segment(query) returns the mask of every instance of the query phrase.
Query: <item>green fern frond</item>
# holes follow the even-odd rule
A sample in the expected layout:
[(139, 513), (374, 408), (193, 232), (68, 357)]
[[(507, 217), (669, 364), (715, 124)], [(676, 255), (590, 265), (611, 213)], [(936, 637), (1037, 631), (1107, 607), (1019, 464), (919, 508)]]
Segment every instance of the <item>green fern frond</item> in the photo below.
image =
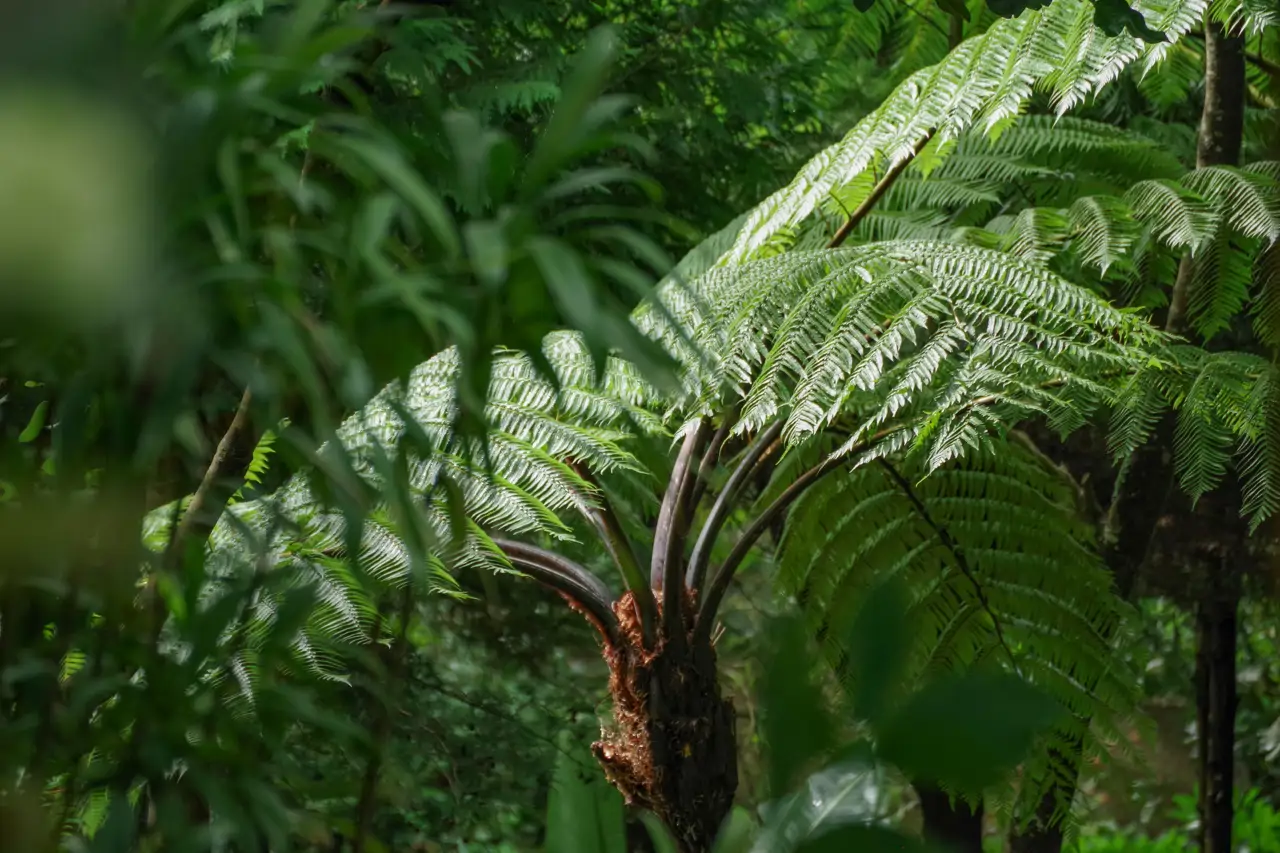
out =
[(1257, 240), (1241, 241), (1233, 238), (1224, 230), (1219, 230), (1198, 254), (1189, 291), (1188, 314), (1192, 327), (1207, 341), (1228, 328), (1235, 317), (1241, 314), (1249, 298), (1252, 275), (1251, 261), (1256, 253)]
[(1073, 248), (1086, 263), (1097, 268), (1103, 274), (1116, 263), (1122, 262), (1140, 236), (1140, 227), (1123, 201), (1112, 197), (1090, 196), (1078, 200), (1069, 209), (1067, 215), (1073, 235)]
[(1173, 447), (1175, 472), (1184, 490), (1195, 499), (1219, 485), (1234, 462), (1241, 481), (1244, 498), (1242, 511), (1254, 529), (1280, 509), (1280, 448), (1280, 381), (1275, 364), (1261, 357), (1239, 352), (1208, 352), (1197, 346), (1181, 345), (1168, 349), (1169, 359), (1131, 377), (1123, 394), (1118, 394), (1113, 412), (1111, 442), (1118, 461), (1126, 459), (1149, 435), (1160, 412), (1174, 408), (1177, 416)]
[(1042, 265), (1055, 255), (1066, 245), (1071, 222), (1066, 212), (1045, 208), (1029, 208), (1022, 211), (1016, 216), (1006, 220), (995, 220), (987, 225), (987, 229), (1003, 234), (1002, 248), (1011, 255)]
[(1266, 30), (1280, 25), (1280, 12), (1275, 5), (1267, 0), (1210, 0), (1209, 13), (1212, 19), (1221, 23), (1232, 31), (1243, 32), (1249, 35), (1257, 35)]
[(707, 409), (730, 396), (744, 401), (738, 430), (751, 431), (784, 414), (788, 443), (802, 441), (839, 417), (860, 421), (853, 436), (860, 441), (893, 424), (931, 447), (933, 439), (922, 433), (924, 412), (953, 418), (937, 435), (936, 458), (947, 459), (1011, 418), (1087, 403), (1083, 398), (1068, 402), (1063, 388), (1106, 396), (1098, 377), (1108, 371), (1128, 372), (1134, 347), (1153, 341), (1151, 329), (1139, 318), (1123, 313), (1038, 267), (1000, 253), (946, 243), (905, 241), (841, 250), (791, 254), (739, 266), (713, 268), (698, 284), (704, 309), (685, 314), (691, 337), (706, 351), (719, 354), (714, 364), (689, 382), (702, 389)]
[(1152, 232), (1162, 244), (1177, 249), (1187, 249), (1193, 251), (1211, 238), (1214, 228), (1212, 212), (1208, 204), (1182, 185), (1172, 180), (1157, 179), (1136, 183), (1124, 196), (1124, 200), (1132, 210), (1135, 218), (1152, 224)]
[(932, 471), (922, 464), (896, 459), (896, 468), (871, 464), (815, 487), (792, 507), (780, 545), (777, 581), (783, 591), (796, 597), (838, 671), (843, 667), (842, 641), (868, 588), (894, 577), (913, 593), (910, 617), (918, 640), (909, 653), (914, 679), (935, 679), (987, 660), (1013, 670), (1052, 693), (1075, 717), (1096, 716), (1102, 726), (1133, 708), (1135, 679), (1118, 661), (1108, 640), (1124, 609), (1111, 590), (1109, 574), (1089, 546), (1091, 526), (1079, 513), (1079, 497), (1072, 482), (1015, 441), (995, 453), (976, 453)]
[(1274, 243), (1260, 253), (1254, 263), (1253, 274), (1255, 299), (1252, 305), (1255, 333), (1260, 341), (1266, 345), (1275, 348), (1280, 348), (1280, 243)]
[(270, 457), (275, 450), (275, 444), (278, 437), (274, 430), (266, 430), (255, 446), (250, 461), (245, 471), (243, 484), (233, 495), (228, 503), (234, 504), (242, 500), (246, 486), (252, 487), (261, 485), (263, 479), (270, 465)]
[[(1107, 37), (1095, 28), (1089, 0), (1058, 0), (1042, 10), (1030, 10), (1015, 19), (997, 21), (985, 32), (965, 40), (938, 64), (915, 73), (901, 84), (879, 108), (856, 125), (843, 140), (812, 159), (788, 186), (763, 201), (751, 214), (723, 263), (739, 263), (753, 256), (779, 232), (796, 227), (822, 203), (865, 173), (881, 173), (912, 153), (916, 146), (930, 135), (945, 143), (976, 127), (990, 132), (1018, 114), (1036, 87), (1047, 90), (1057, 111), (1062, 114), (1116, 77), (1129, 63), (1158, 61), (1167, 46), (1148, 46), (1129, 36)], [(1144, 2), (1149, 24), (1176, 39), (1193, 26), (1205, 8), (1202, 0)]]
[(1187, 188), (1208, 200), (1219, 217), (1231, 231), (1245, 237), (1256, 238), (1270, 243), (1280, 238), (1280, 184), (1267, 174), (1268, 164), (1257, 164), (1248, 170), (1225, 166), (1202, 167), (1187, 175), (1182, 182)]

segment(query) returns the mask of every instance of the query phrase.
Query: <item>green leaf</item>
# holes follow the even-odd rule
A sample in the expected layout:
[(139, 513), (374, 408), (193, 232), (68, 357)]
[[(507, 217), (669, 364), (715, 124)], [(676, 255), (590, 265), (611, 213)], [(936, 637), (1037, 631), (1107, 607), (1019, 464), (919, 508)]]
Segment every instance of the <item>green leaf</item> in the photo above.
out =
[(18, 439), (19, 443), (29, 443), (34, 441), (44, 427), (48, 409), (48, 401), (41, 401), (37, 406), (25, 428), (21, 432)]
[(850, 630), (846, 648), (849, 666), (848, 692), (855, 714), (873, 724), (880, 723), (892, 698), (892, 691), (904, 674), (911, 640), (907, 617), (909, 598), (901, 583), (891, 579), (870, 591)]
[(575, 748), (572, 736), (566, 730), (560, 737), (561, 752), (558, 757), (548, 802), (545, 853), (627, 853), (622, 796), (604, 778), (598, 767), (586, 751)]
[(1134, 36), (1152, 44), (1166, 41), (1165, 34), (1150, 27), (1142, 13), (1130, 6), (1126, 0), (1094, 0), (1094, 23), (1109, 36), (1118, 36), (1127, 30)]
[(756, 831), (756, 825), (749, 813), (742, 806), (734, 806), (723, 824), (712, 849), (712, 853), (747, 853), (754, 839)]
[(878, 751), (881, 758), (896, 765), (911, 778), (931, 780), (959, 792), (978, 792), (999, 780), (1025, 756), (1037, 735), (1062, 718), (1064, 712), (1061, 706), (1040, 690), (1009, 674), (976, 672), (930, 684), (912, 697), (879, 728)]
[(812, 677), (812, 660), (802, 622), (792, 617), (776, 622), (766, 655), (761, 685), (762, 731), (768, 749), (771, 789), (775, 795), (788, 791), (798, 781), (803, 770), (834, 744), (835, 730), (820, 689)]
[(654, 853), (680, 853), (676, 843), (663, 823), (652, 813), (646, 812), (641, 814), (641, 819), (650, 835), (654, 848)]
[(590, 114), (607, 81), (607, 73), (616, 55), (616, 38), (609, 28), (600, 28), (591, 33), (563, 90), (563, 94), (552, 116), (530, 155), (523, 182), (525, 192), (535, 192), (545, 186), (569, 157), (576, 153), (581, 144), (584, 131), (589, 130)]

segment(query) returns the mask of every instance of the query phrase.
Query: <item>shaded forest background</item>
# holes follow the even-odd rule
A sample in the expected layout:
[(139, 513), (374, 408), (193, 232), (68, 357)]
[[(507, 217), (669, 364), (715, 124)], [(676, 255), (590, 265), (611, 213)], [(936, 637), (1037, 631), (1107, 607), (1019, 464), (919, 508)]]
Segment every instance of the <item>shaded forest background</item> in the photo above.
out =
[[(999, 23), (1050, 4), (944, 0), (441, 0), (421, 3), (141, 0), (119, 3), (0, 6), (0, 443), (0, 584), (0, 844), (10, 849), (624, 853), (614, 845), (570, 847), (558, 795), (616, 817), (588, 747), (612, 711), (599, 638), (558, 592), (511, 573), (437, 558), (430, 531), (405, 519), (435, 500), (459, 528), (483, 516), (464, 476), (416, 494), (408, 470), (372, 454), (377, 485), (365, 485), (341, 445), (367, 447), (346, 426), (382, 386), (456, 346), (458, 401), (448, 436), (481, 437), (496, 347), (537, 351), (552, 330), (578, 328), (593, 357), (619, 352), (658, 386), (672, 382), (670, 358), (626, 320), (681, 258), (700, 274), (730, 247), (746, 215), (877, 109), (906, 81)], [(1202, 353), (1249, 352), (1240, 387), (1270, 374), (1279, 337), (1256, 332), (1279, 316), (1280, 11), (1266, 1), (1139, 4), (1143, 22), (1110, 0), (1081, 5), (1079, 55), (1108, 39), (1163, 45), (1160, 62), (1122, 64), (1065, 108), (1051, 86), (1038, 87), (999, 134), (959, 133), (941, 153), (924, 137), (896, 185), (890, 156), (822, 199), (814, 231), (781, 229), (760, 255), (819, 249), (848, 221), (854, 247), (890, 240), (953, 240), (1034, 263), (1163, 325), (1187, 247), (1135, 213), (1114, 214), (1131, 232), (1099, 238), (1074, 218), (1078, 198), (1120, 198), (1142, 180), (1175, 187), (1211, 279), (1179, 331)], [(1150, 426), (1147, 437), (1193, 455), (1177, 472), (1201, 508), (1156, 519), (1153, 553), (1099, 609), (1118, 614), (1102, 645), (1128, 696), (1087, 751), (1071, 815), (1057, 819), (1070, 850), (1171, 852), (1204, 843), (1197, 656), (1206, 655), (1203, 603), (1229, 587), (1234, 648), (1234, 850), (1280, 850), (1280, 618), (1274, 538), (1275, 487), (1250, 493), (1251, 476), (1280, 476), (1277, 448), (1235, 450), (1280, 427), (1269, 396), (1238, 431)], [(744, 565), (718, 616), (719, 681), (736, 714), (739, 812), (755, 822), (799, 778), (829, 783), (827, 811), (920, 833), (921, 801), (907, 772), (822, 770), (816, 747), (780, 777), (776, 719), (799, 731), (819, 724), (778, 705), (836, 702), (842, 689), (814, 642), (786, 647), (777, 630), (802, 597), (781, 525)], [(250, 552), (209, 599), (224, 508), (274, 495), (306, 470), (336, 519), (372, 518), (410, 544), (373, 546), (345, 533), (300, 537), (293, 551), (330, 574), (263, 570)], [(1203, 166), (1207, 42), (1232, 36), (1241, 47), (1240, 152), (1229, 163), (1250, 165), (1235, 197), (1181, 177)], [(1101, 511), (1117, 480), (1099, 433), (1059, 440), (1047, 426), (1021, 430), (1077, 490), (1082, 548), (1105, 550)], [(1015, 844), (1034, 765), (1015, 761), (979, 818), (987, 850)], [(680, 415), (633, 452), (665, 482)], [(639, 814), (627, 812), (625, 851), (660, 850)], [(607, 483), (647, 524), (659, 511), (639, 487)], [(1168, 38), (1145, 26), (1182, 14), (1195, 22)], [(786, 669), (814, 670), (813, 684), (771, 688)], [(858, 721), (836, 715), (841, 743), (866, 733)], [(1155, 481), (1138, 480), (1139, 502), (1164, 501)], [(1212, 558), (1248, 552), (1248, 559), (1205, 575)], [(1170, 410), (1198, 412), (1186, 390), (1171, 393)], [(430, 459), (435, 434), (405, 439)], [(602, 548), (574, 551), (594, 569)]]

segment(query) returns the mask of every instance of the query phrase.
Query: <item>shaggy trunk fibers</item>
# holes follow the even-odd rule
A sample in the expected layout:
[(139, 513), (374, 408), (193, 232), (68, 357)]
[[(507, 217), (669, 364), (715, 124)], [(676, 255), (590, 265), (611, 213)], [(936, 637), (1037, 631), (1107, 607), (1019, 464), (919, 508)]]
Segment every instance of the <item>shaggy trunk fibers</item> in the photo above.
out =
[[(606, 729), (593, 749), (606, 774), (631, 805), (650, 810), (665, 823), (684, 853), (707, 853), (722, 823), (731, 808), (738, 781), (735, 720), (732, 704), (720, 696), (714, 651), (709, 641), (694, 645), (688, 629), (683, 642), (658, 641), (656, 649), (645, 649), (630, 592), (613, 605), (622, 628), (620, 645), (606, 645), (605, 657), (610, 669), (610, 687), (614, 711), (613, 729)], [(692, 624), (693, 603), (686, 597), (684, 625)]]

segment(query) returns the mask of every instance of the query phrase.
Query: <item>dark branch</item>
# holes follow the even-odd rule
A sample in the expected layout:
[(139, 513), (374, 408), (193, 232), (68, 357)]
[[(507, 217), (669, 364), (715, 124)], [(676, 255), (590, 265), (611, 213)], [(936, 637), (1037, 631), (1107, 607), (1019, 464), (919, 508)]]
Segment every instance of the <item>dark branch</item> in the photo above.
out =
[(584, 513), (600, 535), (613, 561), (622, 575), (626, 587), (632, 592), (642, 627), (642, 635), (647, 645), (655, 639), (654, 628), (656, 613), (656, 602), (631, 543), (621, 525), (618, 515), (611, 505), (603, 488), (585, 467), (574, 463), (573, 468), (580, 477), (599, 491), (597, 506), (588, 510)]
[[(674, 465), (667, 491), (664, 497), (655, 534), (653, 560), (651, 570), (651, 586), (663, 590), (663, 619), (667, 641), (681, 644), (684, 632), (681, 626), (682, 590), (680, 560), (692, 513), (688, 505), (696, 475), (692, 462), (709, 438), (710, 421), (703, 419), (687, 435)], [(675, 571), (676, 583), (666, 583), (670, 571)]]
[(724, 562), (712, 576), (706, 594), (701, 598), (695, 629), (695, 643), (708, 638), (720, 603), (727, 591), (738, 567), (759, 538), (788, 507), (823, 476), (837, 469), (848, 458), (849, 454), (843, 454), (839, 457), (829, 456), (824, 461), (803, 473), (756, 518), (741, 536)]
[(691, 470), (693, 458), (698, 452), (706, 434), (707, 423), (704, 419), (697, 427), (688, 433), (674, 463), (669, 482), (664, 494), (655, 531), (650, 576), (650, 586), (656, 590), (664, 588), (664, 577), (668, 559), (678, 538), (676, 529), (680, 523), (684, 508), (676, 506), (682, 497), (689, 497), (684, 490)]
[(739, 412), (738, 406), (734, 405), (725, 412), (723, 422), (717, 430), (701, 460), (689, 505), (690, 514), (694, 513), (709, 484), (711, 475), (719, 461), (723, 448), (731, 430), (736, 423)]
[(850, 215), (828, 244), (827, 249), (839, 248), (888, 190), (900, 175), (920, 153), (933, 137), (934, 131), (930, 130), (925, 136), (916, 143), (911, 154), (893, 165), (872, 189), (869, 194)]
[(495, 537), (493, 541), (504, 553), (514, 566), (534, 579), (564, 595), (574, 607), (586, 615), (609, 642), (616, 644), (619, 639), (619, 626), (612, 608), (613, 595), (598, 577), (584, 567), (560, 555), (529, 544)]
[(696, 591), (701, 588), (714, 544), (746, 481), (768, 448), (772, 446), (782, 431), (785, 421), (780, 418), (764, 430), (749, 447), (743, 459), (730, 476), (713, 505), (695, 543), (689, 564), (686, 581), (688, 586)]

